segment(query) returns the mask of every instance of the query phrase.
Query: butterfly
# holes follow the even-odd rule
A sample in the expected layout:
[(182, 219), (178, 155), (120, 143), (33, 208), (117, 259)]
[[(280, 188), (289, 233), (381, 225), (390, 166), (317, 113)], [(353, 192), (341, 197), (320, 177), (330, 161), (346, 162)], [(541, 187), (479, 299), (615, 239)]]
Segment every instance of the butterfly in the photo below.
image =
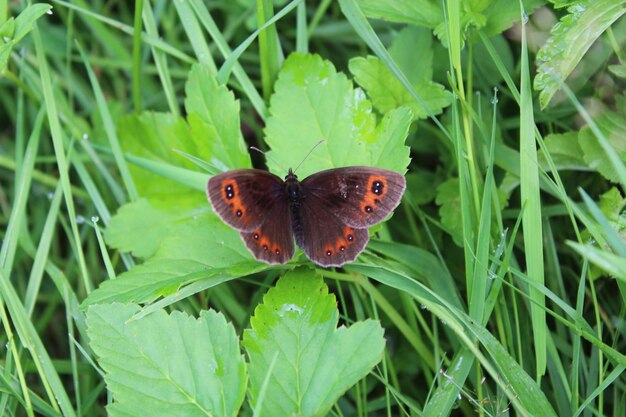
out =
[(368, 228), (384, 220), (399, 204), (406, 186), (404, 175), (388, 170), (364, 166), (353, 166), (322, 171), (309, 176), (300, 182), (290, 168), (284, 180), (268, 171), (253, 169), (243, 169), (228, 171), (214, 176), (208, 181), (207, 195), (215, 213), (228, 225), (239, 231), (244, 243), (256, 259), (271, 264), (284, 264), (292, 258), (294, 253), (294, 240), (310, 260), (323, 267), (338, 267), (354, 260), (364, 249), (369, 239)]

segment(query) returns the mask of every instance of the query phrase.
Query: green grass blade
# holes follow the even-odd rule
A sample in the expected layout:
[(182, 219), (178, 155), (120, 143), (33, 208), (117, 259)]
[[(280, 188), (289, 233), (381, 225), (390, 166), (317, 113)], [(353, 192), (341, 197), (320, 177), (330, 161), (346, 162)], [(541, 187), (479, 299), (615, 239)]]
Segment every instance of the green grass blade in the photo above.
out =
[[(175, 90), (171, 78), (166, 54), (158, 48), (151, 46), (151, 49), (153, 57), (166, 98), (168, 103), (168, 107), (171, 113), (178, 116), (180, 113)], [(147, 34), (151, 37), (155, 38), (159, 38), (159, 34), (152, 11), (150, 7), (150, 2), (144, 2), (144, 5), (142, 14)]]
[(77, 45), (87, 71), (103, 122), (104, 128), (115, 159), (115, 161), (119, 170), (130, 201), (134, 201), (139, 197), (133, 180), (124, 157), (114, 123), (105, 99), (103, 92), (84, 52), (81, 46), (77, 42)]
[(257, 0), (257, 25), (259, 29), (265, 27), (265, 30), (259, 31), (258, 35), (259, 41), (259, 51), (262, 89), (264, 98), (268, 103), (280, 67), (281, 57), (279, 51), (279, 41), (275, 24), (266, 26), (267, 22), (274, 16), (273, 0)]
[[(533, 105), (525, 27), (523, 22), (522, 28), (520, 104), (520, 177), (521, 203), (524, 210), (522, 220), (527, 271), (530, 278), (536, 282), (543, 285), (544, 281), (543, 239), (542, 229), (541, 202), (535, 134), (535, 128), (533, 110)], [(536, 357), (536, 375), (539, 379), (546, 371), (546, 321), (544, 309), (545, 300), (541, 292), (531, 289), (530, 294), (534, 349)], [(523, 7), (520, 0), (520, 7)], [(522, 14), (522, 19), (526, 18)]]
[[(205, 5), (201, 0), (191, 0), (191, 4), (195, 12), (207, 31), (215, 42), (223, 57), (228, 58), (233, 54), (227, 43)], [(233, 73), (241, 85), (241, 87), (262, 120), (265, 120), (268, 114), (266, 104), (242, 66), (235, 58), (232, 69)], [(224, 63), (221, 68), (224, 69), (225, 65)]]
[(73, 238), (76, 249), (76, 253), (83, 283), (86, 292), (90, 292), (92, 288), (81, 245), (81, 241), (76, 220), (76, 215), (69, 177), (69, 168), (65, 153), (63, 141), (63, 134), (61, 128), (54, 94), (52, 88), (52, 80), (42, 41), (37, 25), (34, 25), (33, 34), (38, 62), (41, 85), (43, 92), (53, 145), (67, 209)]
[(142, 70), (141, 63), (142, 41), (141, 43), (142, 25), (142, 17), (141, 19), (143, 4), (144, 4), (143, 0), (135, 0), (134, 21), (133, 46), (133, 99), (135, 112), (139, 113), (142, 109), (141, 90), (141, 72)]
[(178, 13), (181, 22), (193, 49), (198, 62), (207, 67), (213, 75), (217, 72), (217, 68), (212, 56), (210, 49), (202, 33), (199, 23), (193, 13), (192, 7), (187, 1), (175, 0), (174, 4)]

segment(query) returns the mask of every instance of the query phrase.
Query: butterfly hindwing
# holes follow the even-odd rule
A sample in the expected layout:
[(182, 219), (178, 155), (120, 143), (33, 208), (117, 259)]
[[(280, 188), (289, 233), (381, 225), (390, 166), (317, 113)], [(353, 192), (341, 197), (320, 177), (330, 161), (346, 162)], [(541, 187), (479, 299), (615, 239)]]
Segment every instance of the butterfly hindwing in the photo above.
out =
[(369, 233), (367, 228), (357, 228), (349, 226), (336, 216), (323, 210), (325, 202), (314, 196), (307, 196), (306, 203), (301, 206), (299, 222), (301, 227), (297, 228), (295, 235), (298, 246), (302, 248), (309, 259), (318, 265), (326, 267), (341, 266), (354, 260), (364, 249), (369, 239)]
[(317, 209), (327, 213), (331, 213), (340, 219), (343, 223), (356, 228), (365, 228), (381, 222), (398, 206), (406, 186), (406, 182), (404, 176), (395, 172), (379, 168), (354, 166), (350, 167), (332, 169), (313, 174), (302, 181), (303, 192), (305, 196), (304, 205), (311, 199), (315, 199)]
[(271, 213), (275, 213), (274, 206), (278, 204), (285, 207), (285, 211), (288, 215), (288, 207), (284, 197), (283, 187), (284, 183), (279, 177), (266, 171), (253, 169), (242, 169), (230, 171), (213, 176), (209, 181), (207, 187), (207, 195), (213, 209), (224, 222), (237, 230), (244, 232), (252, 232), (263, 224)]
[(294, 249), (293, 235), (288, 204), (286, 200), (282, 199), (274, 204), (267, 214), (265, 222), (256, 229), (250, 232), (240, 232), (241, 236), (244, 242), (256, 259), (270, 264), (274, 264), (278, 263), (283, 264), (289, 261), (293, 257)]

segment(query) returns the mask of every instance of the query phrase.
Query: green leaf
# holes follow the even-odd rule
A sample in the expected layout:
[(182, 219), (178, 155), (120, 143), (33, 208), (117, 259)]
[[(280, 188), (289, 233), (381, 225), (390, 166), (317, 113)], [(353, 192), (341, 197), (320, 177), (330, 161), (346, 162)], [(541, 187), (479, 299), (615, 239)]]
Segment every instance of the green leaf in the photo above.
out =
[[(145, 112), (139, 115), (132, 115), (121, 119), (118, 125), (118, 132), (121, 145), (124, 151), (138, 157), (142, 157), (152, 161), (166, 163), (191, 170), (198, 170), (196, 165), (174, 151), (176, 149), (207, 160), (209, 156), (205, 149), (203, 138), (193, 136), (185, 120), (168, 113)], [(169, 180), (158, 174), (144, 169), (135, 165), (129, 165), (130, 171), (138, 191), (143, 196), (158, 196), (162, 198), (166, 195), (186, 193), (190, 192), (190, 188), (182, 187), (180, 183)]]
[[(561, 134), (549, 134), (544, 139), (545, 146), (557, 168), (564, 169), (580, 168), (586, 165), (582, 156), (582, 151), (578, 142), (578, 132), (574, 131)], [(538, 162), (543, 169), (548, 170), (549, 168), (544, 151), (543, 149), (538, 151)]]
[(555, 93), (580, 61), (591, 46), (600, 36), (609, 27), (626, 12), (626, 0), (583, 0), (569, 7), (568, 12), (553, 28), (550, 36), (537, 55), (539, 66), (534, 82), (534, 89), (541, 90), (540, 97), (540, 104), (542, 109), (546, 107)]
[[(230, 279), (246, 275), (267, 267), (267, 265), (255, 261), (241, 240), (238, 233), (224, 223), (215, 215), (211, 213), (208, 204), (202, 210), (188, 211), (177, 218), (174, 209), (163, 212), (161, 207), (150, 206), (146, 200), (140, 200), (132, 205), (126, 205), (122, 216), (119, 220), (114, 218), (111, 227), (116, 227), (107, 236), (113, 236), (115, 244), (120, 248), (124, 248), (148, 255), (156, 249), (153, 256), (143, 264), (135, 267), (120, 275), (117, 279), (106, 281), (86, 298), (82, 305), (116, 301), (142, 303), (151, 302), (161, 296), (171, 294), (183, 286), (205, 278), (216, 279)], [(123, 227), (137, 222), (136, 232), (131, 229), (125, 236)], [(152, 221), (164, 221), (154, 232), (150, 230)]]
[[(429, 31), (416, 28), (405, 28), (396, 38), (390, 50), (390, 54), (411, 83), (415, 90), (433, 114), (440, 114), (443, 108), (450, 105), (453, 96), (442, 85), (432, 81), (432, 63), (433, 59), (432, 42), (432, 37)], [(365, 58), (352, 58), (349, 63), (349, 68), (357, 83), (365, 89), (375, 107), (379, 112), (384, 113), (404, 105), (409, 105), (416, 119), (423, 119), (429, 115), (424, 108), (410, 93), (379, 58), (372, 56)], [(414, 50), (419, 50), (420, 54), (415, 54)]]
[(188, 114), (188, 119), (194, 138), (202, 138), (203, 153), (209, 158), (209, 162), (222, 171), (239, 168), (251, 168), (251, 163), (248, 150), (240, 130), (240, 106), (233, 93), (223, 85), (219, 85), (206, 66), (196, 64), (192, 68), (185, 88), (186, 94), (185, 107)]
[(599, 207), (608, 220), (610, 222), (614, 224), (618, 223), (624, 219), (622, 217), (624, 208), (626, 204), (626, 198), (622, 197), (621, 193), (616, 187), (612, 187), (606, 192), (600, 195)]
[(439, 211), (442, 224), (451, 235), (457, 245), (463, 246), (462, 237), (462, 220), (459, 214), (461, 209), (460, 207), (459, 182), (458, 178), (452, 178), (445, 181), (438, 186), (437, 189), (436, 203), (440, 206)]
[[(429, 28), (434, 30), (436, 35), (447, 44), (447, 37), (444, 17), (441, 2), (422, 0), (357, 0), (358, 5), (367, 17), (387, 20), (392, 22), (405, 23)], [(464, 33), (470, 26), (482, 30), (488, 37), (498, 34), (511, 27), (514, 22), (519, 20), (520, 9), (518, 1), (504, 0), (467, 0), (462, 2), (461, 27)], [(543, 4), (543, 0), (523, 0), (524, 7), (527, 13), (531, 13), (534, 9)]]
[(393, 22), (405, 23), (433, 28), (442, 21), (442, 12), (441, 3), (425, 0), (357, 0), (358, 5), (367, 17), (381, 19)]
[(190, 219), (197, 214), (199, 208), (205, 206), (206, 210), (206, 199), (203, 193), (189, 193), (178, 196), (176, 206), (172, 205), (171, 201), (154, 198), (150, 200), (142, 198), (134, 202), (123, 205), (112, 219), (105, 232), (105, 238), (108, 245), (123, 252), (132, 252), (134, 256), (146, 258), (154, 254), (163, 238), (172, 234), (180, 223)]
[[(250, 398), (253, 407), (258, 406), (257, 402), (264, 379), (269, 378), (262, 405), (259, 416), (325, 416), (336, 401), (345, 391), (366, 375), (382, 358), (384, 346), (383, 330), (377, 321), (368, 320), (354, 324), (348, 329), (342, 326), (337, 329), (338, 317), (337, 302), (319, 275), (305, 269), (299, 269), (284, 276), (265, 296), (262, 304), (257, 307), (251, 321), (251, 329), (244, 331), (243, 344), (249, 356)], [(275, 364), (269, 377), (269, 367), (275, 359)]]
[[(354, 165), (376, 165), (380, 162), (378, 152), (390, 143), (402, 149), (399, 153), (408, 152), (403, 145), (410, 122), (404, 110), (387, 114), (377, 130), (376, 117), (372, 112), (371, 104), (360, 89), (355, 89), (345, 75), (337, 72), (331, 63), (316, 55), (296, 54), (289, 55), (282, 68), (275, 86), (275, 93), (271, 99), (270, 116), (267, 121), (266, 142), (272, 149), (269, 153), (268, 164), (272, 171), (285, 175), (278, 165), (285, 169), (299, 164), (314, 146), (321, 140), (326, 140), (313, 151), (298, 171), (298, 176), (305, 177), (314, 172), (335, 167)], [(400, 172), (407, 170), (408, 158), (403, 159), (387, 164), (387, 168)], [(390, 134), (384, 131), (391, 127)]]
[[(587, 126), (579, 132), (578, 141), (582, 150), (584, 159), (588, 166), (597, 171), (608, 180), (615, 182), (620, 182), (619, 177), (615, 169), (591, 128)], [(621, 105), (617, 112), (606, 112), (598, 116), (595, 120), (598, 127), (621, 160), (626, 162), (626, 142), (624, 139), (624, 132), (626, 132), (626, 118), (624, 115), (625, 106)]]
[(246, 385), (245, 365), (234, 328), (221, 313), (213, 311), (202, 311), (197, 319), (179, 311), (168, 315), (163, 309), (138, 320), (128, 320), (141, 310), (139, 306), (115, 303), (92, 306), (87, 313), (87, 330), (91, 347), (98, 357), (98, 362), (105, 372), (105, 380), (114, 402), (107, 407), (110, 416), (140, 415), (161, 416), (236, 416), (244, 398)]
[[(520, 6), (518, 1), (504, 0), (475, 0), (467, 2), (465, 6), (466, 15), (469, 17), (468, 21), (487, 36), (493, 36), (499, 34), (512, 27), (512, 25), (520, 20)], [(524, 11), (529, 15), (538, 7), (544, 5), (544, 0), (523, 0)]]

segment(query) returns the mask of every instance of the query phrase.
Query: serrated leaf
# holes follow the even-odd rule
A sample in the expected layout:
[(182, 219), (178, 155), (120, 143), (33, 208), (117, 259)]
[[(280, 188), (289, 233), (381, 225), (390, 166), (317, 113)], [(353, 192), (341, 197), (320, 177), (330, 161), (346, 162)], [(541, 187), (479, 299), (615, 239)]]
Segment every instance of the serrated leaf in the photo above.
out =
[(599, 203), (598, 205), (602, 212), (611, 223), (618, 223), (623, 212), (626, 202), (626, 198), (622, 197), (621, 193), (616, 187), (612, 187), (606, 192), (600, 195)]
[(198, 214), (200, 208), (204, 208), (203, 212), (206, 212), (206, 197), (201, 193), (188, 193), (177, 196), (176, 205), (172, 205), (172, 201), (154, 198), (150, 200), (142, 198), (136, 201), (123, 205), (112, 219), (105, 232), (104, 236), (108, 245), (123, 252), (132, 252), (134, 256), (146, 258), (154, 254), (163, 238), (172, 233), (172, 229), (176, 229), (177, 223), (184, 221)]
[[(432, 81), (432, 63), (433, 59), (432, 44), (432, 36), (428, 30), (408, 27), (402, 30), (395, 39), (390, 49), (390, 53), (396, 63), (410, 81), (415, 91), (422, 99), (432, 114), (438, 114), (451, 103), (452, 95), (441, 85)], [(357, 83), (364, 88), (375, 107), (379, 112), (384, 113), (401, 106), (409, 106), (416, 119), (426, 118), (430, 114), (415, 99), (379, 58), (372, 56), (365, 58), (360, 57), (351, 59), (349, 63), (349, 68)], [(421, 51), (417, 55), (414, 51)]]
[(585, 0), (576, 3), (568, 8), (568, 14), (561, 19), (553, 28), (550, 36), (537, 55), (537, 60), (540, 64), (534, 82), (534, 88), (541, 91), (539, 99), (542, 110), (548, 105), (551, 99), (591, 46), (600, 36), (609, 27), (626, 12), (626, 0)]
[(107, 407), (109, 415), (192, 416), (236, 416), (244, 398), (246, 385), (245, 366), (234, 327), (228, 323), (223, 315), (214, 311), (202, 311), (198, 320), (181, 312), (167, 314), (161, 310), (138, 320), (128, 320), (141, 310), (139, 306), (115, 303), (91, 306), (87, 312), (87, 330), (91, 347), (98, 357), (98, 362), (105, 372), (105, 380), (113, 398), (113, 404)]
[[(266, 142), (272, 149), (269, 153), (268, 164), (272, 170), (280, 175), (286, 174), (277, 164), (284, 168), (293, 167), (302, 161), (305, 156), (321, 140), (325, 141), (313, 151), (298, 171), (299, 177), (305, 177), (314, 172), (335, 167), (354, 165), (376, 165), (379, 161), (377, 151), (388, 142), (392, 142), (403, 148), (404, 137), (387, 137), (376, 132), (376, 116), (372, 113), (371, 104), (360, 89), (355, 89), (345, 75), (337, 72), (333, 65), (316, 55), (291, 54), (285, 62), (275, 85), (275, 93), (271, 99), (270, 116), (267, 121), (266, 134)], [(388, 115), (388, 124), (399, 127), (394, 132), (400, 133), (409, 130), (399, 126), (403, 123), (409, 123), (401, 111)], [(403, 159), (387, 167), (399, 172), (405, 172), (407, 159)]]
[[(486, 0), (476, 0), (472, 10), (479, 17), (469, 20), (470, 24), (475, 26), (488, 37), (499, 34), (512, 27), (514, 23), (519, 22), (520, 16), (520, 6), (518, 1), (504, 0)], [(536, 8), (544, 5), (544, 0), (523, 0), (523, 6), (526, 14), (531, 15)]]
[(185, 88), (186, 93), (185, 106), (188, 115), (188, 119), (194, 138), (203, 138), (204, 152), (210, 157), (209, 162), (221, 171), (231, 169), (252, 167), (248, 151), (240, 129), (240, 106), (233, 93), (223, 85), (219, 85), (207, 67), (197, 64), (191, 69)]
[[(615, 169), (595, 135), (589, 127), (585, 127), (579, 133), (578, 141), (582, 150), (584, 159), (590, 168), (596, 170), (607, 179), (614, 182), (619, 182), (619, 177)], [(622, 112), (605, 112), (596, 118), (595, 122), (621, 160), (626, 162), (626, 142), (624, 139), (624, 132), (626, 132), (626, 118)]]
[[(584, 166), (585, 163), (582, 157), (582, 151), (578, 143), (578, 131), (573, 131), (561, 134), (550, 134), (545, 137), (544, 141), (546, 148), (557, 168), (565, 169)], [(542, 148), (538, 153), (538, 162), (543, 169), (548, 170), (549, 168), (544, 151)]]
[(459, 192), (459, 182), (458, 178), (452, 178), (445, 181), (438, 186), (437, 189), (436, 203), (440, 206), (439, 211), (442, 223), (445, 228), (451, 235), (457, 245), (463, 246), (462, 237), (462, 220), (459, 214), (461, 211), (460, 204), (461, 204)]
[[(202, 213), (190, 214), (187, 218), (175, 220), (155, 232), (161, 239), (157, 242), (146, 241), (151, 237), (146, 230), (149, 229), (149, 217), (146, 223), (146, 227), (138, 230), (144, 234), (143, 239), (137, 239), (133, 236), (124, 237), (122, 229), (114, 231), (120, 240), (115, 242), (123, 246), (127, 245), (139, 251), (153, 249), (156, 244), (158, 248), (152, 257), (145, 262), (120, 275), (117, 279), (106, 281), (85, 299), (83, 306), (100, 302), (111, 302), (115, 301), (143, 303), (151, 302), (159, 297), (173, 293), (183, 286), (205, 278), (211, 281), (232, 279), (265, 269), (267, 265), (255, 261), (240, 239), (239, 234), (223, 223), (218, 217), (211, 213), (207, 203)], [(132, 224), (132, 218), (138, 218), (142, 216), (141, 206), (146, 202), (141, 202), (129, 208), (122, 223), (115, 225), (120, 228), (126, 223)]]
[(268, 374), (270, 365), (275, 362), (264, 396), (259, 416), (325, 416), (332, 406), (345, 391), (363, 377), (381, 360), (384, 347), (383, 329), (377, 321), (368, 320), (354, 324), (349, 329), (342, 326), (337, 329), (338, 313), (335, 297), (329, 291), (320, 276), (305, 268), (287, 273), (265, 296), (262, 304), (257, 307), (251, 321), (251, 329), (244, 331), (243, 344), (249, 356), (250, 398), (253, 407), (257, 406), (258, 397), (264, 380)]
[[(190, 129), (185, 120), (168, 113), (145, 112), (139, 115), (133, 115), (122, 118), (118, 124), (118, 133), (123, 150), (134, 156), (141, 157), (157, 162), (168, 163), (175, 166), (192, 170), (199, 171), (198, 167), (190, 161), (175, 152), (175, 149), (197, 156), (203, 159), (208, 159), (209, 155), (204, 148), (203, 139), (192, 135)], [(187, 193), (191, 191), (179, 183), (172, 181), (131, 163), (129, 166), (131, 174), (141, 196), (158, 196), (162, 198), (169, 194)]]
[[(367, 17), (430, 28), (446, 45), (447, 37), (444, 15), (441, 2), (422, 0), (357, 0), (358, 5)], [(487, 36), (492, 36), (498, 34), (511, 27), (514, 22), (519, 20), (519, 2), (508, 0), (467, 0), (462, 2), (461, 17), (461, 26), (464, 32), (469, 26), (479, 29)], [(536, 8), (543, 4), (543, 0), (523, 0), (524, 8), (529, 15)]]
[(356, 0), (358, 5), (367, 17), (381, 19), (392, 22), (405, 23), (433, 28), (442, 20), (442, 8), (440, 2), (434, 2), (426, 0)]

